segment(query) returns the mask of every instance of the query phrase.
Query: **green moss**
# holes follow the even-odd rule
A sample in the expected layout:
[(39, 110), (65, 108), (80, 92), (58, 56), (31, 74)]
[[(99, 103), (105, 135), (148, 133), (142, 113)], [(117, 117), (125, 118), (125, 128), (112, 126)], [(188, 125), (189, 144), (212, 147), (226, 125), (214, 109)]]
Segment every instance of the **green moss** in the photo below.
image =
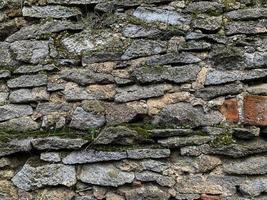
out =
[(150, 134), (151, 135), (149, 131), (150, 130), (155, 128), (152, 124), (144, 123), (122, 123), (124, 124), (120, 124), (120, 126), (125, 126), (135, 131), (141, 136), (145, 138), (150, 138)]
[(233, 7), (237, 2), (237, 0), (223, 0), (222, 2), (224, 5), (226, 9), (227, 10), (232, 9), (230, 8), (234, 8)]
[(86, 137), (86, 139), (90, 141), (94, 141), (96, 139), (100, 132), (100, 129), (98, 128), (91, 128), (87, 130), (88, 134)]
[(225, 132), (217, 136), (214, 140), (210, 142), (210, 145), (214, 147), (226, 146), (232, 144), (236, 142), (233, 137), (232, 132), (231, 133), (230, 129), (225, 129)]

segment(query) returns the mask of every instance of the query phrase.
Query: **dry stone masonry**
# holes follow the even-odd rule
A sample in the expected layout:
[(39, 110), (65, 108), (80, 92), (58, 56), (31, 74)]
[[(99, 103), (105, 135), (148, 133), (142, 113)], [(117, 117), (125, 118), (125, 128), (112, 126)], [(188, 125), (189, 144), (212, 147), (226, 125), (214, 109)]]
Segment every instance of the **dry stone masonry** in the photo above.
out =
[(267, 200), (267, 0), (0, 0), (0, 200)]

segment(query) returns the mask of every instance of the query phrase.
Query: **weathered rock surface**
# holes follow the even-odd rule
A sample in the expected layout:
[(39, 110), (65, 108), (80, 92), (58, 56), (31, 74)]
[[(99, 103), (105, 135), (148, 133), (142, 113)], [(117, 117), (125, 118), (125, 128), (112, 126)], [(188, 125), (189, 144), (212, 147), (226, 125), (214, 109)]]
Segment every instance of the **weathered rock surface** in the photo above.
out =
[(3, 122), (0, 123), (0, 129), (10, 131), (24, 132), (37, 130), (41, 127), (40, 126), (37, 122), (33, 120), (29, 117), (21, 117), (17, 118), (11, 119), (10, 120)]
[(260, 132), (260, 128), (252, 127), (250, 128), (233, 128), (233, 134), (236, 138), (245, 139), (252, 139), (259, 136)]
[(32, 107), (27, 105), (23, 105), (7, 104), (8, 105), (0, 106), (0, 121), (5, 121), (11, 119), (20, 117), (25, 116), (31, 115), (33, 112), (33, 111)]
[(131, 183), (134, 179), (134, 173), (130, 172), (125, 172), (121, 171), (110, 164), (93, 164), (89, 165), (84, 165), (81, 170), (81, 172), (78, 178), (79, 179), (84, 182), (97, 185), (110, 186), (116, 187), (127, 183)]
[(0, 143), (1, 144), (0, 153), (0, 157), (1, 157), (14, 154), (15, 153), (23, 152), (27, 152), (31, 151), (32, 147), (31, 144), (31, 140), (29, 139), (24, 139), (22, 140), (11, 140), (10, 142)]
[(260, 195), (261, 193), (265, 193), (267, 189), (267, 185), (266, 178), (260, 178), (251, 181), (247, 181), (243, 182), (240, 186), (240, 190), (243, 194), (255, 197)]
[(73, 186), (76, 182), (76, 176), (75, 167), (73, 166), (67, 166), (60, 164), (54, 164), (39, 166), (31, 166), (31, 164), (27, 163), (26, 163), (23, 167), (12, 179), (13, 184), (17, 186), (19, 188), (27, 191), (38, 188), (41, 188), (45, 186), (55, 186), (60, 185), (69, 186), (67, 187)]
[(13, 88), (25, 88), (32, 87), (45, 86), (47, 83), (47, 75), (43, 74), (39, 74), (37, 75), (23, 75), (16, 78), (12, 79), (7, 82), (8, 87)]
[(170, 156), (170, 150), (168, 149), (136, 149), (132, 150), (127, 150), (127, 152), (128, 158), (135, 159), (153, 158), (165, 158)]
[(166, 176), (164, 176), (154, 172), (144, 171), (145, 172), (136, 173), (135, 175), (137, 180), (139, 180), (145, 182), (155, 182), (162, 186), (171, 187), (175, 184), (175, 180), (173, 178)]
[(87, 143), (87, 141), (82, 139), (66, 139), (58, 137), (49, 137), (45, 138), (41, 138), (33, 139), (31, 142), (34, 148), (40, 150), (50, 150), (67, 149), (78, 149), (82, 147), (83, 145)]
[(267, 16), (266, 12), (267, 12), (266, 8), (254, 8), (249, 9), (242, 9), (234, 11), (229, 12), (225, 15), (231, 19), (236, 20), (248, 20), (252, 19), (267, 18)]
[(173, 148), (176, 147), (180, 147), (194, 145), (199, 145), (207, 143), (212, 140), (212, 138), (208, 136), (194, 136), (190, 137), (171, 137), (166, 139), (162, 139), (158, 140), (158, 143), (165, 147)]
[(45, 101), (49, 100), (49, 93), (47, 93), (46, 88), (42, 87), (38, 87), (40, 88), (26, 89), (22, 89), (16, 90), (11, 92), (9, 96), (9, 101), (12, 103), (23, 103), (39, 101)]

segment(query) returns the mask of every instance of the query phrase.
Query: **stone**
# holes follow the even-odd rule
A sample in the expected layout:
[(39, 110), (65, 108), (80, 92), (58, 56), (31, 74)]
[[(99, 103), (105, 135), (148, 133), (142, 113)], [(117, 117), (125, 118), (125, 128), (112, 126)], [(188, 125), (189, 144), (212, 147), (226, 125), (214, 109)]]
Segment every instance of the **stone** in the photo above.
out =
[(67, 18), (74, 17), (78, 16), (82, 14), (80, 10), (78, 8), (74, 7), (67, 7), (56, 5), (48, 5), (46, 6), (37, 6), (27, 7), (23, 7), (22, 12), (23, 16), (26, 17), (41, 18), (45, 18), (50, 17), (59, 19), (62, 18)]
[(259, 21), (261, 22), (253, 21), (250, 21), (246, 22), (232, 22), (226, 23), (225, 27), (226, 31), (226, 35), (231, 35), (242, 34), (249, 35), (262, 34), (267, 32), (266, 23), (265, 21)]
[(193, 134), (194, 131), (191, 129), (184, 129), (180, 128), (182, 129), (156, 129), (148, 130), (149, 133), (151, 137), (160, 138), (164, 138), (176, 136), (187, 136)]
[(220, 195), (212, 195), (202, 194), (200, 198), (202, 200), (220, 200), (220, 198), (221, 200)]
[(254, 138), (259, 136), (260, 132), (260, 128), (254, 127), (251, 127), (247, 128), (234, 128), (232, 129), (233, 133), (233, 136), (240, 139), (246, 139), (244, 140), (254, 139)]
[(38, 74), (36, 75), (23, 75), (13, 79), (8, 80), (7, 83), (8, 87), (11, 88), (27, 88), (32, 87), (45, 86), (47, 83), (47, 75), (43, 74)]
[(106, 197), (106, 200), (125, 200), (125, 198), (124, 197), (119, 195), (112, 192), (108, 192), (105, 197)]
[(178, 200), (185, 200), (183, 199), (192, 200), (196, 200), (200, 199), (200, 195), (198, 194), (181, 194), (179, 193), (175, 195), (175, 198)]
[(267, 18), (267, 9), (265, 8), (250, 8), (246, 9), (242, 9), (233, 11), (226, 13), (226, 16), (231, 19), (234, 20), (250, 20), (262, 18)]
[(47, 88), (41, 87), (37, 88), (29, 89), (21, 89), (12, 91), (9, 96), (9, 101), (12, 103), (24, 103), (40, 101), (48, 101), (49, 99), (49, 94), (46, 89)]
[(117, 61), (121, 59), (122, 53), (123, 52), (108, 52), (104, 50), (98, 51), (85, 50), (82, 54), (82, 65), (84, 66), (90, 64), (96, 63), (100, 63), (110, 61)]
[(187, 65), (185, 66), (174, 67), (170, 66), (147, 66), (139, 68), (138, 69), (134, 71), (133, 75), (136, 79), (136, 80), (141, 82), (142, 83), (164, 82), (168, 81), (169, 82), (180, 83), (191, 82), (195, 80), (196, 80), (198, 74), (201, 68), (195, 65)]
[(190, 2), (187, 6), (185, 10), (186, 12), (195, 13), (205, 13), (209, 14), (210, 13), (214, 13), (219, 14), (223, 12), (223, 10), (224, 6), (221, 4), (217, 2), (210, 2), (204, 1), (201, 1), (197, 2)]
[(205, 31), (209, 31), (213, 32), (219, 30), (221, 28), (222, 24), (222, 17), (220, 16), (216, 17), (214, 16), (210, 17), (205, 15), (200, 15), (202, 16), (197, 16), (197, 18), (193, 20), (193, 27), (196, 29), (200, 29)]
[(166, 147), (170, 148), (181, 147), (195, 145), (199, 145), (207, 143), (211, 141), (212, 139), (212, 137), (208, 136), (192, 136), (190, 137), (171, 137), (166, 139), (162, 139), (158, 140), (158, 143), (163, 146)]
[(94, 141), (93, 143), (97, 145), (117, 144), (120, 145), (133, 145), (138, 143), (143, 140), (144, 140), (141, 135), (138, 135), (138, 133), (136, 131), (129, 128), (125, 126), (113, 126), (115, 127), (110, 126), (112, 127), (107, 127), (103, 129)]
[(127, 156), (126, 152), (114, 152), (100, 151), (90, 150), (86, 150), (84, 151), (76, 151), (72, 152), (69, 154), (62, 160), (64, 164), (77, 164), (92, 163), (104, 161), (108, 161), (121, 160), (127, 158)]
[(163, 41), (145, 40), (134, 40), (128, 48), (124, 53), (121, 58), (123, 60), (127, 60), (135, 58), (142, 57), (159, 54), (166, 53), (167, 49), (167, 42)]
[(92, 184), (96, 185), (107, 186), (117, 187), (123, 185), (127, 183), (132, 183), (134, 179), (134, 173), (130, 172), (125, 172), (121, 171), (115, 167), (111, 164), (103, 164), (97, 163), (99, 164), (94, 164), (86, 165), (82, 166), (81, 173), (77, 176), (79, 177), (77, 178), (83, 182)]
[(60, 153), (56, 152), (43, 152), (45, 153), (41, 153), (40, 158), (40, 159), (44, 161), (56, 163), (61, 161), (61, 158)]
[(23, 105), (7, 104), (8, 105), (0, 106), (0, 122), (19, 117), (31, 115), (33, 112), (33, 111), (32, 107), (27, 105)]
[(84, 109), (80, 107), (77, 107), (74, 112), (72, 118), (70, 125), (69, 125), (70, 127), (82, 130), (87, 130), (90, 128), (97, 128), (102, 127), (105, 123), (105, 116), (84, 111)]
[(243, 81), (257, 79), (263, 78), (267, 76), (267, 70), (265, 69), (255, 69), (251, 70), (244, 70), (246, 71), (236, 70), (227, 71), (217, 70), (210, 70), (207, 75), (206, 82), (205, 80), (205, 85), (216, 85), (230, 82), (239, 81)]
[(239, 159), (231, 160), (224, 162), (223, 166), (223, 170), (225, 173), (239, 175), (257, 175), (266, 174), (267, 172), (267, 160), (266, 156), (258, 156), (254, 155), (254, 156), (243, 159)]
[(213, 47), (212, 46), (210, 43), (202, 41), (187, 41), (186, 43), (182, 44), (178, 47), (178, 50), (183, 51), (193, 51), (191, 52), (195, 51), (196, 52), (209, 50)]
[(183, 147), (180, 149), (182, 157), (183, 156), (200, 156), (202, 154), (207, 154), (210, 150), (211, 146), (210, 148), (209, 144), (202, 144), (204, 145), (194, 146), (189, 146)]
[(6, 70), (0, 70), (0, 81), (2, 79), (9, 78), (11, 75), (10, 71)]
[(267, 124), (267, 96), (245, 96), (244, 101), (244, 108), (243, 106), (244, 112), (244, 119), (245, 123), (252, 125), (266, 126)]
[(211, 111), (208, 113), (204, 113), (203, 109), (200, 107), (193, 107), (191, 104), (187, 103), (175, 103), (177, 104), (172, 104), (167, 106), (160, 112), (159, 116), (155, 117), (155, 123), (161, 125), (166, 126), (166, 128), (170, 127), (171, 126), (184, 126), (186, 125), (191, 127), (195, 127), (211, 125), (219, 124), (222, 120), (222, 116), (219, 112), (215, 111)]
[(161, 9), (150, 7), (139, 7), (133, 12), (133, 16), (139, 19), (149, 23), (155, 22), (159, 22), (168, 24), (173, 25), (178, 25), (189, 24), (190, 22), (190, 17), (181, 13), (180, 13), (173, 11)]
[(226, 119), (227, 121), (234, 122), (238, 122), (239, 120), (239, 115), (238, 104), (238, 100), (235, 98), (229, 98), (231, 99), (226, 99), (223, 104), (224, 105), (221, 105), (219, 109), (220, 111)]
[(254, 197), (261, 195), (262, 193), (266, 193), (267, 189), (267, 182), (266, 177), (264, 178), (260, 178), (253, 180), (249, 181), (244, 181), (240, 186), (240, 192), (243, 194), (248, 195)]
[(175, 182), (175, 181), (172, 177), (164, 176), (160, 174), (154, 172), (146, 171), (142, 171), (144, 172), (139, 172), (135, 174), (137, 180), (139, 180), (143, 182), (155, 182), (162, 186), (170, 187), (174, 186)]
[(181, 53), (167, 53), (167, 54), (151, 56), (146, 62), (145, 64), (150, 65), (159, 65), (176, 64), (192, 64), (197, 63), (201, 61), (201, 59), (194, 55), (189, 53), (183, 52)]
[(66, 20), (57, 20), (53, 19), (44, 22), (40, 24), (34, 24), (30, 26), (26, 26), (22, 28), (18, 31), (11, 35), (5, 40), (8, 42), (12, 42), (20, 40), (25, 40), (34, 39), (40, 37), (44, 37), (51, 34), (52, 33), (57, 33), (62, 31), (69, 30), (74, 31), (83, 29), (83, 25), (79, 23), (74, 23), (70, 21)]
[(46, 200), (50, 199), (57, 200), (63, 200), (61, 199), (68, 200), (72, 200), (74, 198), (75, 194), (74, 192), (69, 189), (63, 188), (50, 188), (48, 189), (44, 189), (40, 190), (36, 196), (36, 200)]
[(5, 92), (0, 92), (0, 105), (2, 105), (6, 104), (6, 103), (8, 99), (9, 93)]
[(121, 88), (117, 88), (117, 92), (115, 96), (115, 102), (120, 102), (120, 103), (138, 100), (143, 99), (147, 99), (153, 97), (163, 96), (165, 92), (169, 90), (169, 85), (163, 84), (157, 84), (159, 85), (142, 86), (138, 86), (136, 85), (132, 86), (128, 86)]
[(160, 35), (162, 32), (161, 30), (154, 28), (147, 28), (133, 24), (128, 24), (130, 25), (125, 26), (122, 33), (125, 37), (134, 38), (149, 38), (154, 39), (152, 38), (160, 37)]
[(167, 200), (170, 198), (170, 194), (164, 190), (159, 187), (155, 185), (143, 185), (140, 187), (133, 188), (135, 187), (130, 187), (120, 188), (119, 191), (124, 194), (127, 200), (133, 200), (144, 199), (163, 200)]
[(200, 89), (195, 92), (195, 96), (199, 98), (201, 98), (205, 100), (208, 100), (221, 96), (233, 95), (241, 93), (243, 88), (241, 84), (233, 83), (228, 84), (215, 86), (210, 86), (203, 88)]
[(262, 84), (250, 86), (247, 88), (247, 90), (250, 94), (257, 95), (263, 95), (267, 96), (267, 83), (264, 83)]
[(12, 52), (10, 50), (10, 44), (6, 42), (0, 42), (0, 66), (7, 67), (9, 68), (12, 67), (16, 66), (17, 62), (13, 59)]
[(0, 198), (4, 200), (7, 199), (18, 199), (18, 194), (16, 188), (11, 184), (13, 183), (7, 180), (0, 180)]
[(0, 129), (8, 131), (25, 132), (31, 131), (38, 130), (40, 127), (39, 123), (33, 120), (29, 117), (21, 117), (17, 118), (11, 119), (10, 120), (3, 122), (0, 123)]
[(127, 150), (127, 152), (128, 158), (133, 159), (137, 159), (154, 158), (165, 158), (169, 157), (171, 152), (170, 151), (169, 149), (135, 149), (131, 150)]
[(19, 188), (28, 191), (47, 186), (54, 186), (63, 185), (69, 187), (70, 187), (76, 184), (76, 176), (75, 167), (73, 166), (68, 166), (61, 164), (47, 164), (39, 166), (35, 166), (30, 163), (26, 163), (23, 167), (12, 179), (13, 184)]
[(43, 71), (52, 71), (57, 67), (53, 64), (51, 64), (46, 65), (25, 65), (21, 66), (14, 70), (14, 73), (19, 74), (25, 74), (38, 72)]
[(55, 113), (65, 114), (71, 112), (72, 110), (72, 106), (70, 104), (66, 103), (61, 103), (57, 102), (55, 103), (51, 102), (48, 102), (44, 103), (40, 103), (38, 104), (36, 109), (35, 112), (41, 115), (47, 115)]
[(11, 155), (15, 153), (23, 152), (27, 152), (31, 151), (32, 148), (31, 143), (31, 139), (27, 139), (19, 140), (15, 139), (8, 142), (3, 143), (2, 141), (0, 144), (0, 157)]
[(49, 41), (34, 41), (22, 40), (20, 41), (16, 41), (12, 43), (11, 42), (10, 48), (14, 53), (16, 57), (16, 60), (24, 62), (28, 62), (33, 64), (37, 64), (49, 57), (50, 52), (49, 51)]
[(45, 138), (41, 138), (33, 139), (31, 142), (34, 148), (38, 150), (51, 150), (68, 149), (78, 149), (80, 148), (87, 143), (87, 141), (82, 139), (74, 139), (55, 137), (47, 137)]
[(215, 147), (208, 150), (209, 153), (212, 154), (223, 155), (235, 158), (244, 157), (250, 155), (267, 152), (267, 144), (265, 140), (258, 138), (255, 139), (250, 141), (235, 143), (228, 145), (220, 147)]

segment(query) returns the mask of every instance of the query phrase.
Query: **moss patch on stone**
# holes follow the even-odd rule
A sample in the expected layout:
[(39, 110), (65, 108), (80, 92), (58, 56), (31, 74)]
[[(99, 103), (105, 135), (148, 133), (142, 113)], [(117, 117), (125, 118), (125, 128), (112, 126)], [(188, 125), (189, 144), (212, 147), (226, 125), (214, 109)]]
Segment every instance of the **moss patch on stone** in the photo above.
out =
[(232, 132), (231, 133), (230, 129), (225, 129), (225, 132), (219, 135), (213, 140), (210, 143), (211, 146), (214, 147), (226, 146), (231, 144), (236, 143), (236, 142), (233, 137)]

